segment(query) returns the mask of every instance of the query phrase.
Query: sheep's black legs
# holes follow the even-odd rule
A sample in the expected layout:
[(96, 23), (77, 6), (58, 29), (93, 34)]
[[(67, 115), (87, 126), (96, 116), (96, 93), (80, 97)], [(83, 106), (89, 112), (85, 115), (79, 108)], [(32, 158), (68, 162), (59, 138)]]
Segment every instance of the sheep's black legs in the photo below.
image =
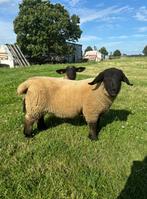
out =
[(32, 132), (33, 124), (34, 122), (30, 120), (27, 120), (25, 117), (24, 126), (24, 135), (27, 137), (32, 137)]
[(89, 136), (88, 137), (92, 140), (97, 140), (98, 138), (98, 134), (100, 130), (99, 124), (100, 120), (100, 116), (97, 121), (98, 122), (89, 123), (89, 128), (90, 132), (89, 130)]
[(89, 123), (89, 128), (90, 132), (89, 130), (89, 136), (88, 137), (92, 140), (97, 140), (97, 122), (93, 122), (95, 123)]
[(46, 126), (44, 120), (44, 116), (43, 116), (38, 120), (37, 125), (38, 129), (41, 130), (45, 130), (46, 128)]
[(98, 118), (97, 125), (97, 137), (101, 129), (100, 124), (99, 126), (100, 122), (101, 116)]

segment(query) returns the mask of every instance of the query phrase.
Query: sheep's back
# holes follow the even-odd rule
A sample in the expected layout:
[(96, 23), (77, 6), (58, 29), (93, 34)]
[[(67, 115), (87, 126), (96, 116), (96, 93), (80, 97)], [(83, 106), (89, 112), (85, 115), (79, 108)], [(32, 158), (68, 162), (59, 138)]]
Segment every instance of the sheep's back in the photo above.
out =
[(47, 112), (52, 113), (59, 117), (65, 117), (63, 118), (69, 117), (67, 118), (73, 117), (79, 114), (82, 110), (83, 106), (83, 102), (87, 96), (89, 91), (92, 87), (87, 83), (91, 81), (90, 80), (86, 80), (76, 81), (69, 80), (56, 78), (42, 77), (35, 77), (28, 80), (31, 82), (26, 96), (27, 102), (27, 110), (32, 111), (38, 114), (39, 112), (43, 113)]
[[(85, 99), (88, 92), (90, 86), (89, 86), (87, 82), (81, 81), (74, 81), (64, 80), (62, 83), (62, 81), (60, 82), (59, 80), (59, 85), (57, 89), (53, 90), (53, 94), (48, 103), (49, 110), (47, 111), (54, 113), (56, 116), (61, 117), (69, 117), (67, 118), (73, 117), (77, 115), (82, 111), (83, 105), (83, 100)], [(68, 81), (68, 83), (66, 82)]]

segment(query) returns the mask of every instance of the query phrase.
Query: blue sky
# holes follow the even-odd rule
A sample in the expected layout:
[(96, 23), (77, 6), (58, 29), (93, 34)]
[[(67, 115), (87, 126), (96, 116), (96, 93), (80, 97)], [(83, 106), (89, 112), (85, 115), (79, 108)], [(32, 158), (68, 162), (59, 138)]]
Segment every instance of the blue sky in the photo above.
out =
[[(85, 0), (52, 0), (51, 3), (59, 3), (63, 4), (70, 14), (75, 14), (79, 15), (80, 19), (80, 26), (83, 32), (79, 43), (83, 45), (83, 50), (89, 45), (93, 47), (94, 45), (98, 49), (105, 46), (109, 52), (113, 52), (114, 50), (119, 49), (123, 53), (132, 54), (141, 53), (145, 45), (147, 45), (147, 0)], [(14, 43), (16, 40), (16, 36), (13, 31), (13, 21), (18, 13), (18, 4), (22, 0), (0, 0), (0, 44), (9, 43)]]

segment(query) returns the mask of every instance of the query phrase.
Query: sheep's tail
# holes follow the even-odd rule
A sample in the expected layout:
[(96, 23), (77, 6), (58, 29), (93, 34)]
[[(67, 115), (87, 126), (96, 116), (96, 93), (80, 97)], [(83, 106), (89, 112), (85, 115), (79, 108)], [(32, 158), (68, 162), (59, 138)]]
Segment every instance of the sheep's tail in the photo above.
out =
[(18, 86), (17, 91), (18, 96), (19, 95), (26, 94), (29, 87), (29, 83), (30, 82), (26, 81), (22, 83)]

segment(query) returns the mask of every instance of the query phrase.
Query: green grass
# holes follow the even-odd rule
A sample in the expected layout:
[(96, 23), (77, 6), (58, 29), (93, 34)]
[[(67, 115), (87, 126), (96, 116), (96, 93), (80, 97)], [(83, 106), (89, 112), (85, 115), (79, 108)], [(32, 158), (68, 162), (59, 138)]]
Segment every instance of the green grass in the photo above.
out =
[(117, 67), (123, 70), (130, 80), (135, 86), (131, 87), (123, 83), (122, 90), (108, 113), (107, 112), (100, 122), (103, 127), (100, 133), (99, 140), (95, 142), (91, 142), (87, 137), (88, 133), (88, 128), (82, 116), (76, 118), (71, 120), (56, 118), (52, 116), (47, 116), (46, 121), (48, 129), (39, 133), (32, 139), (26, 139), (23, 134), (23, 125), (22, 98), (16, 95), (16, 90), (19, 83), (32, 76), (38, 75), (55, 76), (61, 77), (55, 73), (55, 69), (65, 67), (65, 65), (51, 65), (33, 66), (29, 68), (7, 69), (0, 69), (0, 198), (5, 199), (102, 199), (147, 199), (147, 58), (121, 58), (123, 59), (105, 61), (98, 63), (92, 63), (76, 64), (86, 66), (86, 70), (82, 73), (78, 75), (78, 79), (83, 79), (89, 77), (93, 77), (102, 70), (109, 67)]

